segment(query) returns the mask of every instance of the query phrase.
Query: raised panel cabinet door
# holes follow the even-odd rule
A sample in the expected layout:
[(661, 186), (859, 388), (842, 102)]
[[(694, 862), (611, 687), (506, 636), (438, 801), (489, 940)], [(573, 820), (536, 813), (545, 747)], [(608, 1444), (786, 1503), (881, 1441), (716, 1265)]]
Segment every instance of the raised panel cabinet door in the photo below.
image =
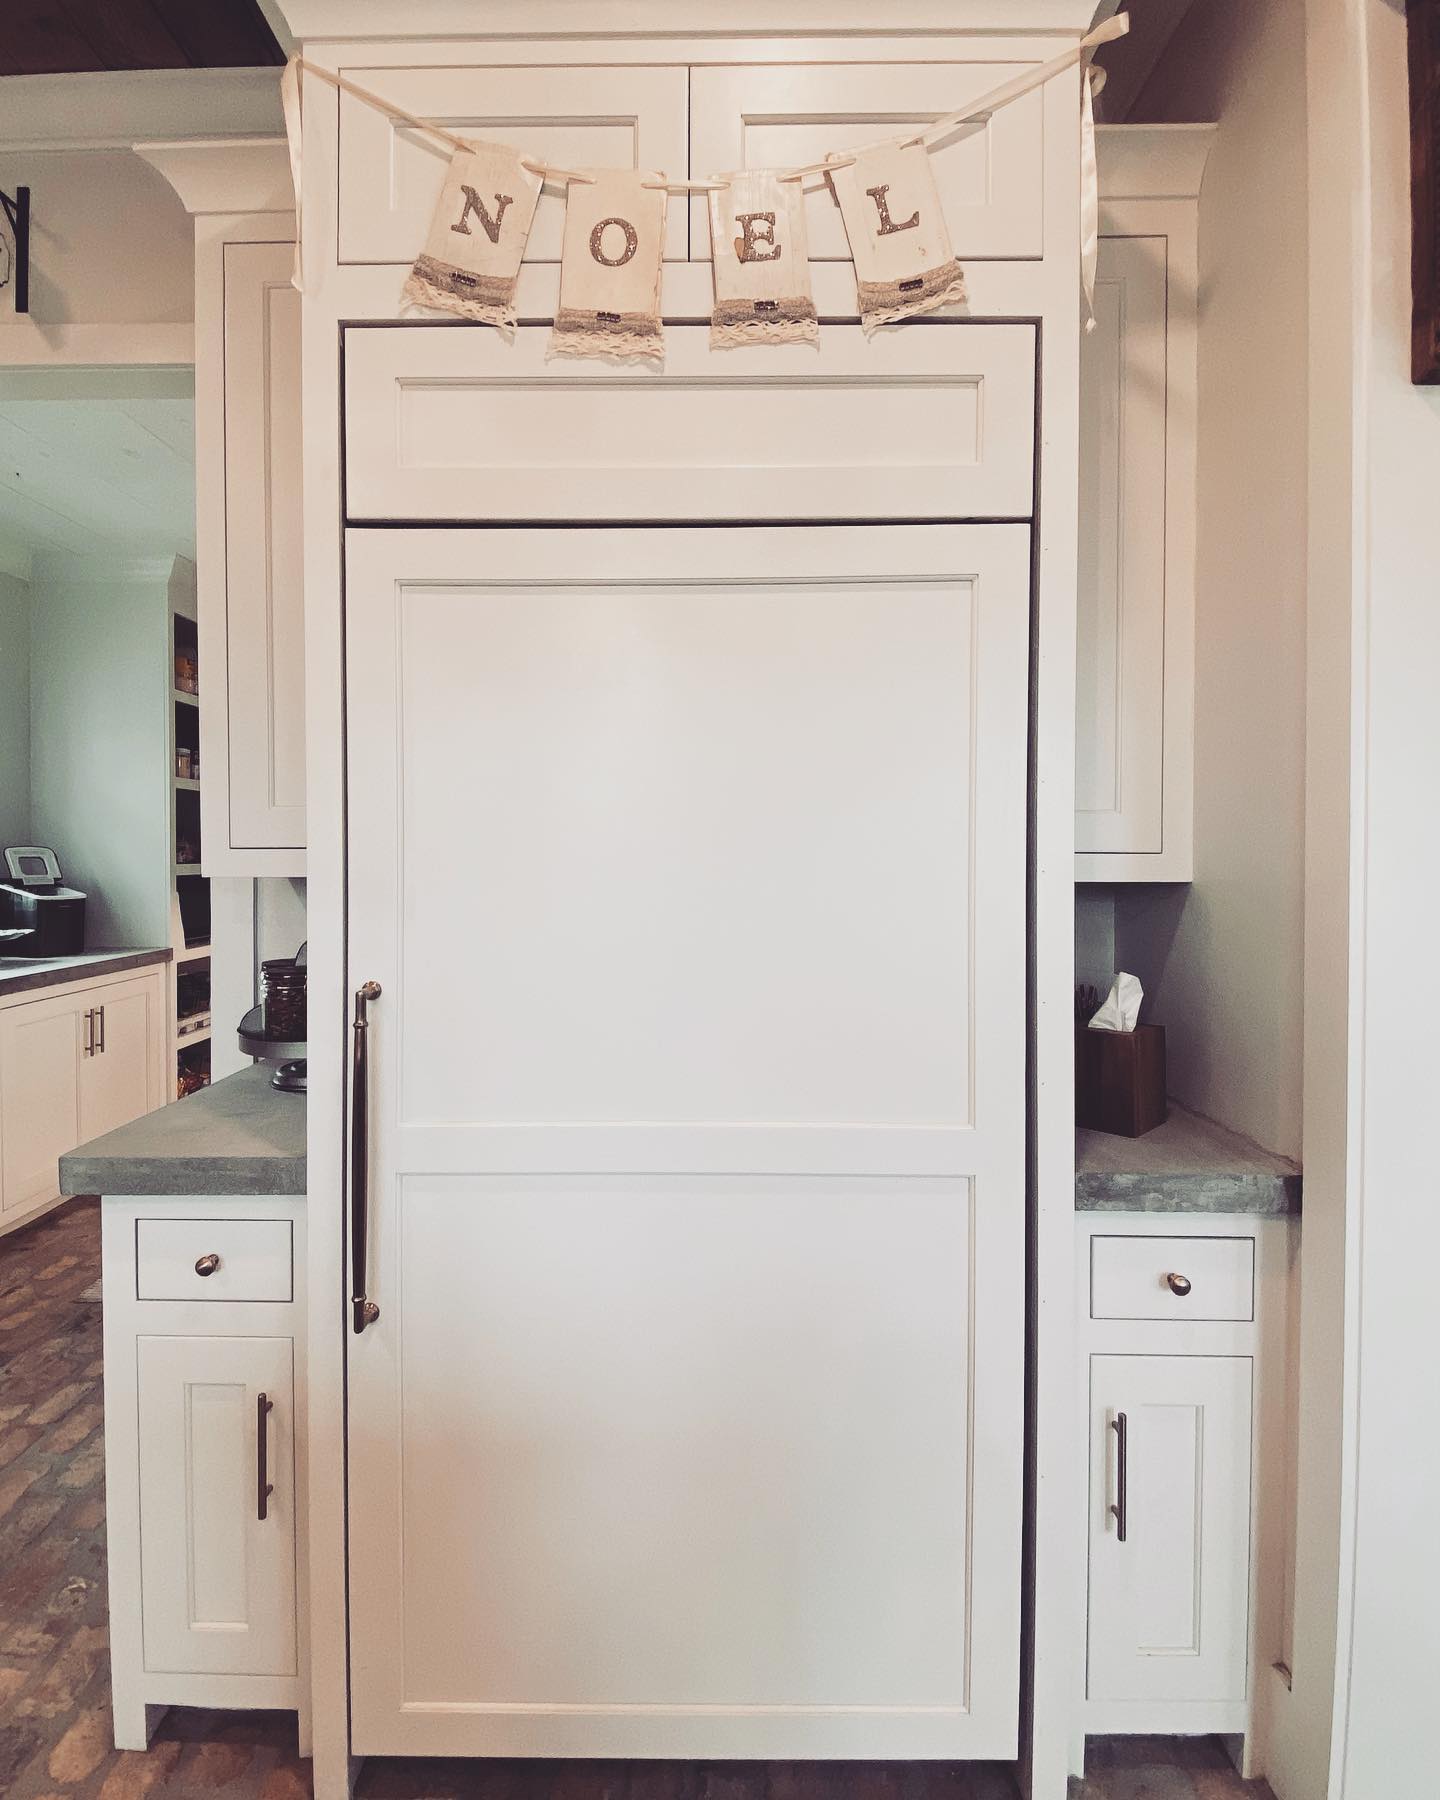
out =
[[(479, 65), (387, 68), (341, 65), (341, 72), (366, 90), (471, 138), (506, 144), (566, 169), (613, 168), (654, 170), (683, 181), (687, 168), (687, 68), (680, 66), (535, 67), (505, 62), (503, 50)], [(412, 263), (424, 246), (452, 150), (439, 141), (400, 122), (366, 102), (342, 91), (339, 102), (338, 257), (341, 264)], [(559, 263), (565, 210), (564, 186), (549, 184), (540, 198), (525, 253), (527, 263)], [(684, 262), (690, 253), (686, 201), (679, 195), (668, 203), (665, 259)]]
[[(1026, 71), (1022, 63), (963, 61), (872, 64), (831, 61), (810, 64), (697, 67), (691, 70), (691, 164), (696, 175), (739, 169), (801, 167), (837, 151), (930, 124)], [(1037, 258), (1043, 254), (1043, 96), (1037, 91), (1000, 110), (982, 125), (963, 128), (932, 152), (932, 163), (955, 254), (962, 262), (979, 258)], [(806, 233), (811, 261), (846, 261), (851, 257), (841, 217), (823, 175), (806, 177)], [(706, 198), (702, 193), (691, 200), (691, 258), (709, 261), (711, 252)]]
[(1166, 394), (1167, 241), (1163, 236), (1101, 238), (1095, 300), (1096, 330), (1082, 337), (1079, 577), (1077, 651), (1076, 851), (1158, 853), (1164, 848), (1163, 787), (1165, 745), (1166, 506), (1167, 409)]
[(350, 971), (382, 988), (369, 1007), (368, 1252), (361, 1280), (379, 1316), (348, 1342), (353, 1734), (357, 1753), (788, 1757), (1013, 1757), (1018, 1719), (1024, 1186), (1024, 908), (1029, 529), (995, 526), (350, 531), (346, 545)]
[(158, 1045), (164, 1032), (162, 982), (147, 978), (99, 990), (91, 997), (95, 1012), (94, 1053), (83, 1058), (80, 1067), (80, 1141), (87, 1141), (145, 1114), (160, 1101), (154, 1077)]
[(228, 842), (232, 849), (297, 849), (305, 845), (304, 623), (301, 476), (300, 296), (291, 285), (293, 243), (229, 243), (224, 246), (225, 531)]
[[(289, 1675), (296, 1671), (293, 1343), (288, 1337), (141, 1336), (136, 1340), (141, 1548), (141, 1599), (145, 1672)], [(270, 1491), (261, 1504), (262, 1470)]]
[(1091, 1360), (1090, 1450), (1091, 1502), (1087, 1694), (1091, 1700), (1186, 1701), (1242, 1700), (1246, 1690), (1251, 1498), (1252, 1361), (1249, 1357), (1096, 1355)]
[(0, 1210), (15, 1212), (59, 1194), (58, 1160), (81, 1140), (79, 1087), (88, 997), (68, 996), (24, 1003), (0, 1011)]

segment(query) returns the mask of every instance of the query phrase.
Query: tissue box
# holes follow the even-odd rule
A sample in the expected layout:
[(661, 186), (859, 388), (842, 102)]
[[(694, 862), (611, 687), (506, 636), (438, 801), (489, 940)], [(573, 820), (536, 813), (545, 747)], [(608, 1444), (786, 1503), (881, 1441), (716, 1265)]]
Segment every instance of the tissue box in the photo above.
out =
[(1076, 1030), (1076, 1121), (1078, 1126), (1129, 1137), (1144, 1135), (1167, 1118), (1165, 1027), (1140, 1023), (1133, 1032), (1098, 1031), (1081, 1024)]

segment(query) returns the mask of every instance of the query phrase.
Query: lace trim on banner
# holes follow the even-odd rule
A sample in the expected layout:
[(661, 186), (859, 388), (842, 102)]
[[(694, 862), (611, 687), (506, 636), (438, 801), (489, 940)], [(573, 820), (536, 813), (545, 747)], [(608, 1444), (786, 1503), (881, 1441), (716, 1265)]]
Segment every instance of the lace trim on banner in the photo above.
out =
[(402, 299), (411, 303), (456, 314), (495, 326), (507, 340), (513, 339), (516, 317), (513, 302), (515, 281), (504, 278), (479, 275), (455, 268), (422, 254), (402, 288)]
[(759, 343), (818, 342), (818, 319), (813, 301), (806, 297), (793, 297), (777, 300), (729, 300), (716, 303), (712, 313), (710, 341), (711, 348), (727, 348)]
[(658, 317), (649, 313), (627, 313), (615, 314), (560, 307), (556, 313), (548, 354), (552, 356), (599, 356), (615, 361), (664, 361), (663, 331)]
[(903, 281), (882, 283), (858, 281), (857, 290), (861, 325), (867, 335), (883, 325), (964, 301), (966, 297), (964, 274), (958, 260), (953, 258), (918, 277)]

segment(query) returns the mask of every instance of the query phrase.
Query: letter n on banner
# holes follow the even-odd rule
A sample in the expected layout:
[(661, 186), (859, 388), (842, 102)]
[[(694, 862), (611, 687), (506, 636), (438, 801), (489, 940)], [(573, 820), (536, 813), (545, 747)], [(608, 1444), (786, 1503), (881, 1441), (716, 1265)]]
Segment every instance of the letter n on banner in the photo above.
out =
[(551, 355), (594, 355), (620, 360), (632, 358), (663, 359), (663, 335), (660, 317), (660, 282), (667, 197), (659, 174), (636, 171), (592, 170), (568, 184), (558, 304), (550, 348)]
[(724, 177), (725, 186), (708, 194), (715, 298), (711, 327), (711, 348), (731, 347), (748, 343), (818, 341), (818, 322), (811, 291), (802, 185), (799, 180), (782, 181), (771, 171), (745, 171)]
[(928, 152), (923, 145), (886, 146), (857, 154), (852, 164), (827, 170), (827, 177), (841, 209), (856, 271), (860, 320), (867, 334), (878, 326), (965, 300), (964, 273), (954, 258)]
[(520, 267), (542, 185), (541, 176), (523, 166), (519, 153), (505, 146), (481, 143), (453, 154), (425, 247), (403, 288), (403, 298), (420, 305), (450, 311), (497, 326), (509, 338), (515, 326), (514, 295)]

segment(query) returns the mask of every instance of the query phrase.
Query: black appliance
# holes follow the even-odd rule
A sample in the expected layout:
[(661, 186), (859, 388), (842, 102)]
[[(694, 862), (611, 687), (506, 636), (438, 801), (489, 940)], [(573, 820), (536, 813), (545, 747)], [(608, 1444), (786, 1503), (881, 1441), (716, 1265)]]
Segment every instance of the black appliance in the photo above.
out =
[(62, 876), (54, 851), (36, 846), (8, 847), (4, 853), (9, 879), (0, 883), (0, 955), (50, 959), (81, 954), (84, 948), (85, 893), (62, 885)]

